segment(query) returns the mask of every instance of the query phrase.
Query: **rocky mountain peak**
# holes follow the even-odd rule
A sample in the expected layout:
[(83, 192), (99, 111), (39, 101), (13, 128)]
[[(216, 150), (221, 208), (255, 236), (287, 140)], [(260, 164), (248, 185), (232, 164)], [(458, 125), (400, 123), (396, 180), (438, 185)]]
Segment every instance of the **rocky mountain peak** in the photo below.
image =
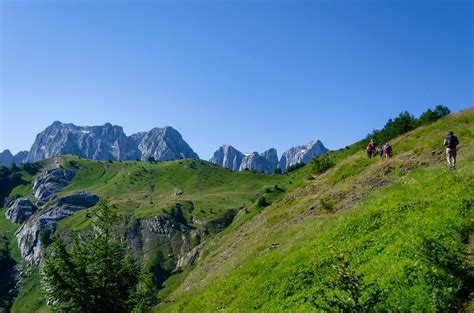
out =
[(162, 161), (184, 158), (194, 158), (198, 157), (184, 140), (179, 132), (172, 127), (154, 128), (147, 132), (142, 132), (128, 136), (124, 132), (121, 126), (106, 123), (101, 126), (77, 126), (73, 124), (56, 121), (37, 136), (25, 161), (34, 162), (53, 157), (68, 154), (74, 154), (88, 159), (99, 160), (133, 160), (138, 159), (145, 160), (149, 157), (153, 157), (157, 160)]

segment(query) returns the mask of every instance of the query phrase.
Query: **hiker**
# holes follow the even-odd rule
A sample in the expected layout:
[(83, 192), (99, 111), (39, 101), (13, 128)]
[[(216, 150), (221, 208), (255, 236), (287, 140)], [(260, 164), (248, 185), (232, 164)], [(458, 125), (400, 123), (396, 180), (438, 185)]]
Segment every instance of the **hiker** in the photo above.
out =
[(379, 149), (379, 153), (380, 159), (383, 159), (384, 152), (384, 148), (381, 146)]
[(392, 149), (391, 145), (387, 142), (387, 144), (386, 142), (383, 148), (386, 159), (389, 159), (392, 155)]
[(455, 169), (456, 163), (456, 157), (457, 153), (456, 148), (459, 143), (458, 138), (454, 135), (453, 131), (450, 131), (444, 140), (444, 144), (446, 147), (446, 156), (449, 168)]
[(369, 143), (367, 147), (367, 154), (368, 158), (370, 158), (374, 155), (375, 155), (376, 148), (376, 144), (374, 140), (372, 139)]

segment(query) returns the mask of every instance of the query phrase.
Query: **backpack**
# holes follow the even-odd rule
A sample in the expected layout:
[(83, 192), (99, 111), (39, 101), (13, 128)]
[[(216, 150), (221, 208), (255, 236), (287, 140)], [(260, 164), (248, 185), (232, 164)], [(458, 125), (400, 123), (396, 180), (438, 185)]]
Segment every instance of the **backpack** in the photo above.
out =
[(450, 149), (454, 149), (459, 143), (459, 142), (456, 136), (447, 136), (445, 140), (445, 146), (446, 146)]
[(367, 151), (372, 151), (373, 149), (373, 148), (372, 144), (369, 143), (367, 147)]

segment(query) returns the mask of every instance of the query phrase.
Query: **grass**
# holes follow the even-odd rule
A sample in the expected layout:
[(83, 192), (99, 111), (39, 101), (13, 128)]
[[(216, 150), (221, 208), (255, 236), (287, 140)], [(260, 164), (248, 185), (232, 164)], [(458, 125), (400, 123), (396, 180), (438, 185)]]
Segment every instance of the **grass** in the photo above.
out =
[[(76, 172), (75, 177), (68, 186), (61, 191), (62, 195), (84, 190), (97, 194), (102, 199), (108, 199), (114, 204), (118, 214), (130, 225), (136, 220), (158, 215), (168, 215), (178, 206), (182, 207), (183, 215), (188, 223), (198, 220), (203, 223), (210, 222), (221, 219), (231, 210), (238, 212), (248, 212), (238, 216), (242, 223), (265, 208), (257, 206), (259, 199), (264, 196), (268, 204), (277, 201), (283, 196), (285, 191), (295, 189), (307, 180), (307, 174), (303, 171), (289, 175), (268, 175), (252, 171), (237, 173), (200, 160), (181, 160), (155, 163), (134, 161), (126, 162), (108, 162), (87, 160), (68, 155), (61, 158), (61, 165)], [(32, 275), (22, 287), (15, 303), (14, 309), (28, 307), (31, 311), (44, 309), (43, 304), (39, 299), (39, 275)], [(89, 214), (91, 209), (78, 212), (72, 216), (60, 221), (59, 231), (80, 230), (91, 224)], [(146, 265), (159, 250), (165, 255), (181, 249), (175, 241), (167, 245), (155, 238), (148, 238), (145, 250), (151, 254), (146, 256), (140, 255)], [(175, 273), (170, 277), (161, 293), (167, 296), (184, 278), (189, 271)], [(11, 242), (16, 243), (13, 234), (18, 226), (10, 223), (1, 215), (0, 226), (5, 225), (5, 229), (12, 237)], [(15, 193), (22, 196), (31, 195), (31, 184), (27, 188), (22, 186), (15, 189)], [(11, 250), (19, 261), (18, 249), (12, 245)], [(210, 232), (206, 237), (212, 237), (219, 229)], [(200, 242), (190, 240), (193, 246)], [(45, 169), (49, 163), (45, 162)]]
[[(254, 172), (233, 172), (199, 160), (182, 160), (160, 163), (138, 162), (97, 162), (66, 155), (62, 160), (63, 166), (78, 172), (71, 183), (61, 194), (84, 190), (92, 192), (115, 203), (119, 214), (131, 221), (157, 215), (167, 215), (179, 203), (187, 221), (211, 222), (222, 218), (231, 210), (238, 212), (232, 223), (222, 231), (209, 234), (202, 242), (202, 250), (195, 266), (174, 272), (165, 282), (160, 294), (163, 302), (154, 309), (159, 312), (232, 311), (325, 311), (349, 309), (356, 302), (348, 294), (360, 296), (357, 305), (380, 311), (453, 311), (460, 307), (468, 291), (465, 245), (470, 231), (469, 214), (473, 214), (474, 192), (474, 110), (470, 109), (415, 130), (392, 141), (395, 155), (391, 160), (368, 159), (358, 143), (329, 154), (336, 165), (321, 175), (312, 174), (310, 165), (285, 175), (266, 175)], [(37, 292), (38, 277), (33, 274), (24, 286), (14, 306), (19, 313), (24, 308), (44, 310)], [(460, 139), (459, 166), (456, 171), (446, 171), (442, 141), (448, 130), (453, 130)], [(60, 222), (60, 230), (82, 229), (90, 224), (86, 209)], [(356, 288), (344, 282), (343, 276), (356, 283)], [(26, 195), (29, 188), (21, 187), (16, 192)], [(6, 222), (0, 218), (0, 227)], [(160, 250), (158, 243), (152, 249)]]
[[(237, 173), (216, 166), (202, 160), (183, 160), (159, 163), (139, 162), (113, 162), (115, 163), (84, 160), (67, 155), (62, 163), (78, 172), (69, 186), (63, 189), (62, 195), (81, 190), (87, 190), (115, 203), (118, 209), (118, 213), (133, 219), (138, 219), (165, 213), (177, 203), (186, 204), (192, 203), (194, 209), (192, 215), (199, 220), (208, 221), (223, 217), (227, 210), (251, 206), (261, 196), (278, 185), (285, 189), (296, 188), (303, 178), (303, 174), (295, 175), (268, 175), (249, 171)], [(83, 228), (89, 223), (85, 217), (88, 212), (84, 211), (60, 222), (62, 228)], [(267, 197), (269, 201), (275, 201), (282, 192), (276, 191)]]
[[(472, 152), (474, 123), (474, 110), (470, 109), (409, 133), (392, 141), (396, 154), (392, 160), (367, 159), (364, 151), (342, 157), (348, 149), (333, 153), (336, 166), (307, 185), (291, 192), (282, 199), (231, 231), (224, 231), (206, 246), (199, 262), (177, 290), (157, 307), (156, 311), (192, 312), (199, 311), (321, 311), (334, 310), (349, 304), (336, 301), (338, 297), (347, 298), (347, 288), (331, 283), (344, 262), (348, 263), (349, 271), (361, 285), (372, 286), (358, 291), (363, 299), (370, 299), (378, 289), (381, 297), (371, 308), (377, 310), (451, 311), (460, 307), (468, 291), (465, 245), (471, 224), (466, 216), (471, 212), (474, 201), (474, 157)], [(442, 140), (447, 131), (453, 129), (464, 145), (460, 147), (460, 164), (457, 171), (447, 171), (445, 167)], [(322, 203), (331, 210), (318, 210), (318, 203)], [(344, 261), (333, 256), (344, 254)]]

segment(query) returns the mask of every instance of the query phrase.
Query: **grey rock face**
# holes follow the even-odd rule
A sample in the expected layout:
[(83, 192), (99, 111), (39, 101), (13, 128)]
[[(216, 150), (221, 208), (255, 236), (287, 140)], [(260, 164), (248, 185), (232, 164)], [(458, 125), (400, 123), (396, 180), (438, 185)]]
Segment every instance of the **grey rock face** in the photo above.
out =
[(320, 156), (324, 154), (330, 150), (326, 149), (320, 140), (317, 141), (311, 141), (303, 146), (299, 146), (293, 147), (284, 152), (281, 158), (279, 163), (279, 167), (284, 170), (291, 165), (295, 164), (300, 162), (307, 163), (315, 156)]
[(83, 127), (72, 124), (64, 124), (60, 122), (54, 122), (51, 126), (47, 127), (44, 131), (37, 135), (35, 142), (31, 148), (27, 158), (27, 162), (34, 162), (52, 157), (68, 154), (74, 154), (84, 158), (96, 160), (132, 160), (139, 159), (144, 160), (151, 156), (155, 157), (156, 160), (173, 160), (183, 158), (197, 158), (197, 156), (176, 130), (171, 127), (159, 128), (155, 128), (148, 132), (138, 133), (127, 137), (120, 126), (114, 126), (108, 123), (102, 126), (87, 126)]
[(4, 165), (6, 166), (10, 165), (14, 163), (18, 165), (23, 163), (26, 162), (27, 157), (29, 152), (25, 151), (21, 151), (15, 155), (14, 155), (7, 149), (0, 153), (0, 165)]
[(266, 173), (273, 173), (278, 164), (278, 158), (276, 150), (272, 148), (260, 154), (256, 152), (248, 154), (244, 154), (233, 147), (229, 145), (222, 145), (214, 154), (213, 158), (210, 159), (210, 162), (229, 169), (238, 171), (253, 170), (262, 171)]
[(83, 191), (79, 191), (81, 192), (71, 194), (63, 197), (58, 200), (53, 207), (46, 212), (42, 214), (40, 218), (49, 220), (58, 221), (72, 215), (77, 211), (92, 207), (99, 201), (99, 197), (89, 192)]
[(139, 158), (139, 153), (133, 145), (132, 140), (127, 137), (120, 126), (114, 126), (108, 123), (102, 126), (81, 127), (71, 124), (64, 124), (60, 122), (54, 122), (51, 126), (47, 127), (44, 131), (38, 134), (34, 143), (30, 150), (28, 157), (28, 162), (34, 162), (52, 157), (68, 154), (74, 154), (88, 159), (101, 160), (124, 160)]
[(240, 167), (241, 172), (242, 171), (247, 169), (260, 171), (266, 173), (273, 173), (278, 165), (278, 160), (277, 151), (273, 148), (272, 148), (262, 153), (258, 154), (256, 151), (250, 154), (244, 155), (244, 158)]
[(75, 175), (75, 172), (73, 171), (60, 168), (54, 168), (46, 171), (35, 180), (33, 188), (35, 196), (38, 200), (36, 205), (43, 205), (48, 201), (54, 198), (56, 194), (64, 187), (68, 185)]
[(5, 214), (6, 218), (13, 223), (20, 224), (29, 218), (36, 210), (36, 208), (30, 200), (26, 198), (20, 198), (8, 203), (7, 210)]
[(13, 162), (16, 164), (20, 164), (25, 163), (27, 162), (28, 152), (29, 151), (19, 151), (13, 158)]
[(198, 156), (184, 140), (178, 131), (171, 127), (165, 127), (163, 128), (155, 128), (146, 133), (140, 133), (132, 136), (133, 140), (138, 142), (138, 148), (141, 154), (141, 159), (146, 161), (149, 157), (153, 157), (157, 161), (167, 161), (186, 158), (198, 158)]
[(34, 214), (19, 228), (15, 234), (21, 255), (25, 260), (33, 262), (38, 265), (41, 264), (43, 257), (43, 244), (39, 239), (40, 231), (52, 231), (56, 228), (59, 221), (74, 214), (75, 212), (89, 208), (95, 205), (100, 200), (97, 196), (85, 191), (80, 192), (65, 196), (49, 203), (48, 208), (40, 210)]
[(155, 216), (137, 220), (131, 225), (126, 234), (127, 243), (131, 250), (133, 258), (142, 260), (151, 257), (155, 253), (158, 246), (160, 251), (168, 251), (165, 256), (168, 264), (173, 266), (165, 270), (170, 271), (179, 264), (179, 260), (186, 256), (188, 252), (192, 249), (192, 245), (190, 239), (197, 236), (197, 230), (187, 224), (179, 218), (168, 215), (164, 216)]
[(210, 162), (229, 169), (234, 170), (239, 170), (244, 156), (241, 152), (237, 150), (233, 147), (229, 145), (223, 145), (215, 152), (213, 156), (210, 160)]

